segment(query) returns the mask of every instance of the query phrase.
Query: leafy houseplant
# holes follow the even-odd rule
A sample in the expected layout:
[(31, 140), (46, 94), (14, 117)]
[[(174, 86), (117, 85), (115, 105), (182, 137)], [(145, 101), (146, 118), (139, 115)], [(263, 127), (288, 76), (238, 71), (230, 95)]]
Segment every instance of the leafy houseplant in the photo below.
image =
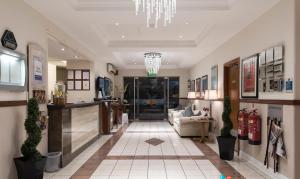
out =
[(227, 95), (224, 99), (224, 110), (222, 114), (223, 127), (221, 130), (221, 136), (218, 136), (217, 139), (219, 147), (220, 158), (224, 160), (232, 160), (234, 156), (234, 149), (235, 145), (236, 137), (232, 136), (231, 133), (231, 132), (233, 128), (233, 124), (230, 117), (231, 110), (231, 106), (230, 99)]
[(27, 134), (27, 138), (21, 148), (21, 152), (23, 155), (23, 157), (16, 158), (14, 159), (18, 174), (18, 178), (21, 179), (30, 179), (28, 178), (37, 179), (42, 179), (46, 161), (46, 157), (42, 156), (38, 150), (36, 148), (40, 142), (42, 137), (41, 132), (40, 126), (38, 125), (39, 111), (38, 103), (36, 99), (33, 98), (28, 101), (27, 110), (27, 118), (25, 121), (25, 127)]

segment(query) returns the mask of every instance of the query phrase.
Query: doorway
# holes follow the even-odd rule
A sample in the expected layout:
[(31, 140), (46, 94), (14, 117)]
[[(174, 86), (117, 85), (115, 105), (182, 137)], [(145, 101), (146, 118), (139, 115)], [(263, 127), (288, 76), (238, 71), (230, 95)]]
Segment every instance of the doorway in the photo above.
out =
[(240, 92), (239, 94), (240, 88), (240, 58), (238, 58), (224, 64), (224, 96), (229, 96), (230, 98), (232, 111), (230, 116), (233, 124), (233, 128), (237, 130), (238, 126), (238, 118), (240, 98)]
[(167, 118), (167, 112), (169, 108), (176, 108), (179, 104), (179, 77), (124, 77), (123, 81), (124, 83), (124, 89), (127, 88), (127, 89), (124, 95), (124, 99), (128, 101), (129, 105), (128, 112), (130, 119), (151, 120), (159, 120)]

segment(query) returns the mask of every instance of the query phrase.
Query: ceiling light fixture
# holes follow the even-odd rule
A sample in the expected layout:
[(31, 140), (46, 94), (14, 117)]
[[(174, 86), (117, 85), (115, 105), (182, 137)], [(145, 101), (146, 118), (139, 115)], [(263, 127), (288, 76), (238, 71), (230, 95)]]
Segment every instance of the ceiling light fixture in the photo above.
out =
[(124, 39), (127, 37), (124, 35), (122, 35), (121, 38)]
[(178, 38), (183, 39), (183, 36), (181, 35), (178, 36), (180, 37)]
[(156, 76), (161, 65), (162, 54), (160, 53), (152, 52), (148, 52), (150, 53), (146, 53), (144, 54), (146, 70), (148, 71), (148, 76), (150, 77), (154, 77)]
[(119, 26), (120, 25), (118, 21), (117, 23), (116, 21), (115, 26)]
[(61, 48), (61, 51), (65, 51), (65, 48)]
[(176, 0), (133, 0), (134, 4), (135, 3), (136, 10), (136, 14), (137, 16), (141, 8), (144, 13), (146, 10), (147, 18), (147, 27), (150, 27), (150, 21), (152, 18), (152, 16), (155, 16), (155, 28), (159, 27), (158, 26), (158, 22), (163, 15), (164, 17), (164, 26), (171, 23), (171, 19), (175, 16), (176, 12), (176, 7), (177, 5)]

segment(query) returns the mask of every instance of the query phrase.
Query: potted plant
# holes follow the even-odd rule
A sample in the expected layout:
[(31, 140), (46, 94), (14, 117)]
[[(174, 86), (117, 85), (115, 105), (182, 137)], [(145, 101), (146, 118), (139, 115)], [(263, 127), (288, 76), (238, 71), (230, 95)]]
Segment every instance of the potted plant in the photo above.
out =
[(16, 166), (18, 177), (20, 179), (43, 179), (43, 174), (47, 158), (41, 155), (39, 151), (36, 148), (40, 142), (42, 137), (41, 132), (40, 126), (38, 124), (39, 112), (39, 108), (38, 103), (36, 99), (33, 98), (28, 101), (27, 110), (27, 118), (25, 121), (25, 127), (27, 134), (27, 138), (21, 148), (21, 152), (23, 156), (24, 157), (14, 158), (14, 161)]
[(222, 113), (223, 127), (221, 130), (221, 136), (218, 136), (217, 138), (219, 149), (220, 158), (224, 160), (232, 160), (234, 156), (234, 150), (236, 138), (231, 133), (233, 128), (233, 124), (230, 118), (231, 108), (230, 99), (227, 95), (224, 99), (224, 112)]

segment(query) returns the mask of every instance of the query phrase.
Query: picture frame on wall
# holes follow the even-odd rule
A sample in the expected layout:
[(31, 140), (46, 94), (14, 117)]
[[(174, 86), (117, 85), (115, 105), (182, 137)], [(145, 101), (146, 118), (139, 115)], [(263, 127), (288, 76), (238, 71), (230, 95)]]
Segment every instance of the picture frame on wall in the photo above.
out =
[(241, 94), (242, 98), (258, 98), (258, 54), (251, 56), (242, 60), (242, 73)]
[(196, 81), (195, 88), (195, 92), (201, 92), (201, 78), (197, 78)]
[(46, 53), (44, 49), (39, 45), (35, 43), (29, 43), (27, 47), (28, 57), (28, 62), (29, 70), (31, 78), (28, 79), (30, 80), (29, 82), (32, 89), (34, 89), (36, 88), (45, 90), (45, 86), (47, 82), (45, 79), (46, 73), (46, 66), (47, 62), (46, 57)]
[(218, 88), (218, 66), (216, 65), (212, 67), (211, 70), (211, 90), (217, 90)]
[(202, 77), (201, 80), (201, 84), (202, 88), (201, 93), (204, 94), (207, 89), (208, 91), (208, 75), (206, 75)]
[(191, 91), (194, 92), (195, 92), (195, 80), (192, 80), (191, 83)]

